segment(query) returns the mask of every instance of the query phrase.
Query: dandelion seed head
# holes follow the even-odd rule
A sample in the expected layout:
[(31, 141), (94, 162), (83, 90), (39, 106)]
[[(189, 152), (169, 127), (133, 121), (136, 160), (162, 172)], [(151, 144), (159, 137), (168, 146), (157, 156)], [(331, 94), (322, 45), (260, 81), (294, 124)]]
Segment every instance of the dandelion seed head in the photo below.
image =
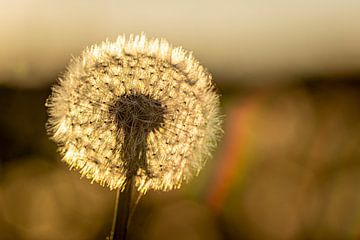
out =
[(220, 132), (221, 120), (219, 116), (219, 97), (215, 92), (210, 73), (189, 52), (180, 47), (172, 47), (165, 39), (149, 39), (142, 33), (141, 35), (119, 36), (115, 42), (106, 41), (98, 45), (94, 45), (84, 51), (81, 56), (73, 59), (64, 74), (53, 88), (52, 94), (47, 101), (49, 116), (47, 127), (49, 134), (57, 144), (64, 161), (72, 168), (79, 170), (82, 175), (112, 189), (123, 188), (127, 177), (131, 175), (135, 177), (135, 186), (143, 193), (150, 189), (166, 191), (177, 188), (199, 173), (215, 146)]

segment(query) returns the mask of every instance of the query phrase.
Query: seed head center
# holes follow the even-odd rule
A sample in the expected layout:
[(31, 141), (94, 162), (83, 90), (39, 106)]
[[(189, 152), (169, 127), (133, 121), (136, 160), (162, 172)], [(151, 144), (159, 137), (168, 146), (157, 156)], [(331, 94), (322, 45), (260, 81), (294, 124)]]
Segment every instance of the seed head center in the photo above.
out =
[(120, 138), (119, 142), (123, 142), (121, 151), (123, 155), (123, 165), (127, 173), (128, 178), (137, 174), (138, 169), (143, 169), (150, 178), (152, 175), (148, 168), (146, 159), (147, 149), (147, 136), (150, 132), (160, 128), (164, 120), (165, 109), (160, 102), (148, 96), (140, 94), (122, 95), (116, 102), (111, 109), (111, 111), (114, 115), (118, 130), (124, 133), (123, 141)]
[(164, 121), (165, 110), (159, 101), (153, 99), (148, 96), (139, 94), (122, 95), (116, 102), (112, 110), (115, 114), (115, 120), (117, 124), (118, 128), (122, 129), (126, 132), (130, 130), (133, 132), (136, 131), (140, 131), (144, 133), (148, 133), (155, 130), (159, 128)]

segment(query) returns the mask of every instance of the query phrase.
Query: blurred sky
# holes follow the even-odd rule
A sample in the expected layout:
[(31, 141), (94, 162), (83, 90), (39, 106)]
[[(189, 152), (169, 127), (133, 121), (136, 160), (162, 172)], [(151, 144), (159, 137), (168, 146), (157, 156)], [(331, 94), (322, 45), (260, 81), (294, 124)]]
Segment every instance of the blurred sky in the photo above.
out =
[(181, 45), (188, 49), (193, 50), (202, 63), (210, 69), (218, 82), (231, 80), (247, 82), (268, 81), (272, 78), (282, 79), (301, 74), (309, 74), (325, 72), (345, 73), (350, 72), (360, 72), (360, 0), (338, 0), (296, 1), (290, 0), (256, 1), (193, 1), (189, 0), (177, 1), (154, 0), (150, 1), (93, 1), (19, 0), (7, 1), (1, 0), (0, 5), (0, 72), (1, 76), (0, 81), (10, 85), (37, 86), (48, 81), (57, 73), (63, 70), (64, 66), (72, 55), (76, 55), (89, 44), (98, 43), (106, 38), (115, 39), (118, 34), (139, 33), (143, 31), (151, 37), (164, 37), (176, 45)]

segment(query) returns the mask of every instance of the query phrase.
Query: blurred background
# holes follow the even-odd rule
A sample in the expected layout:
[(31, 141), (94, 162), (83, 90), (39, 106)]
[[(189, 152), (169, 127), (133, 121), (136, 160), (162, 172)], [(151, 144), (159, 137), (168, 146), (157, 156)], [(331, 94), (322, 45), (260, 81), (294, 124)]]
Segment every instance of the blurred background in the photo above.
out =
[(47, 117), (44, 104), (52, 85), (63, 71), (71, 56), (76, 56), (88, 45), (100, 42), (107, 38), (114, 40), (118, 34), (146, 32), (149, 37), (164, 37), (174, 44), (194, 51), (195, 55), (211, 72), (221, 95), (225, 134), (216, 152), (199, 177), (179, 190), (164, 193), (151, 191), (140, 201), (130, 228), (130, 239), (192, 239), (197, 240), (256, 239), (360, 239), (360, 5), (358, 0), (307, 1), (283, 0), (259, 1), (195, 1), (185, 0), (177, 2), (159, 0), (123, 2), (112, 0), (106, 1), (0, 0), (0, 224), (0, 239), (38, 240), (53, 239), (93, 240), (106, 238), (110, 231), (115, 193), (81, 178), (78, 172), (69, 170), (56, 151), (56, 145), (48, 140), (44, 127)]

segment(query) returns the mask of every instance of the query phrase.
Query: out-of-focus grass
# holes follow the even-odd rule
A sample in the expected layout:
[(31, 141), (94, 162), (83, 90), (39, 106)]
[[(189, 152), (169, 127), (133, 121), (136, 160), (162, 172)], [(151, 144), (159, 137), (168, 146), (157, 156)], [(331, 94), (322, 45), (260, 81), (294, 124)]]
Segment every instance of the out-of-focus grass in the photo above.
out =
[[(236, 85), (219, 85), (225, 117), (225, 134), (218, 150), (198, 178), (180, 190), (167, 193), (150, 192), (141, 200), (135, 213), (130, 231), (130, 239), (184, 239), (334, 239), (357, 238), (360, 221), (360, 195), (358, 189), (360, 185), (360, 111), (358, 107), (360, 100), (360, 84), (356, 81), (322, 81), (316, 79), (308, 81), (299, 81), (293, 84), (268, 85), (261, 88), (240, 87)], [(27, 90), (0, 88), (0, 97), (0, 239), (104, 239), (110, 231), (114, 196), (113, 192), (80, 178), (77, 172), (69, 171), (56, 152), (56, 147), (46, 136), (45, 128), (46, 114), (44, 104), (50, 88)], [(232, 168), (225, 168), (230, 163)]]

